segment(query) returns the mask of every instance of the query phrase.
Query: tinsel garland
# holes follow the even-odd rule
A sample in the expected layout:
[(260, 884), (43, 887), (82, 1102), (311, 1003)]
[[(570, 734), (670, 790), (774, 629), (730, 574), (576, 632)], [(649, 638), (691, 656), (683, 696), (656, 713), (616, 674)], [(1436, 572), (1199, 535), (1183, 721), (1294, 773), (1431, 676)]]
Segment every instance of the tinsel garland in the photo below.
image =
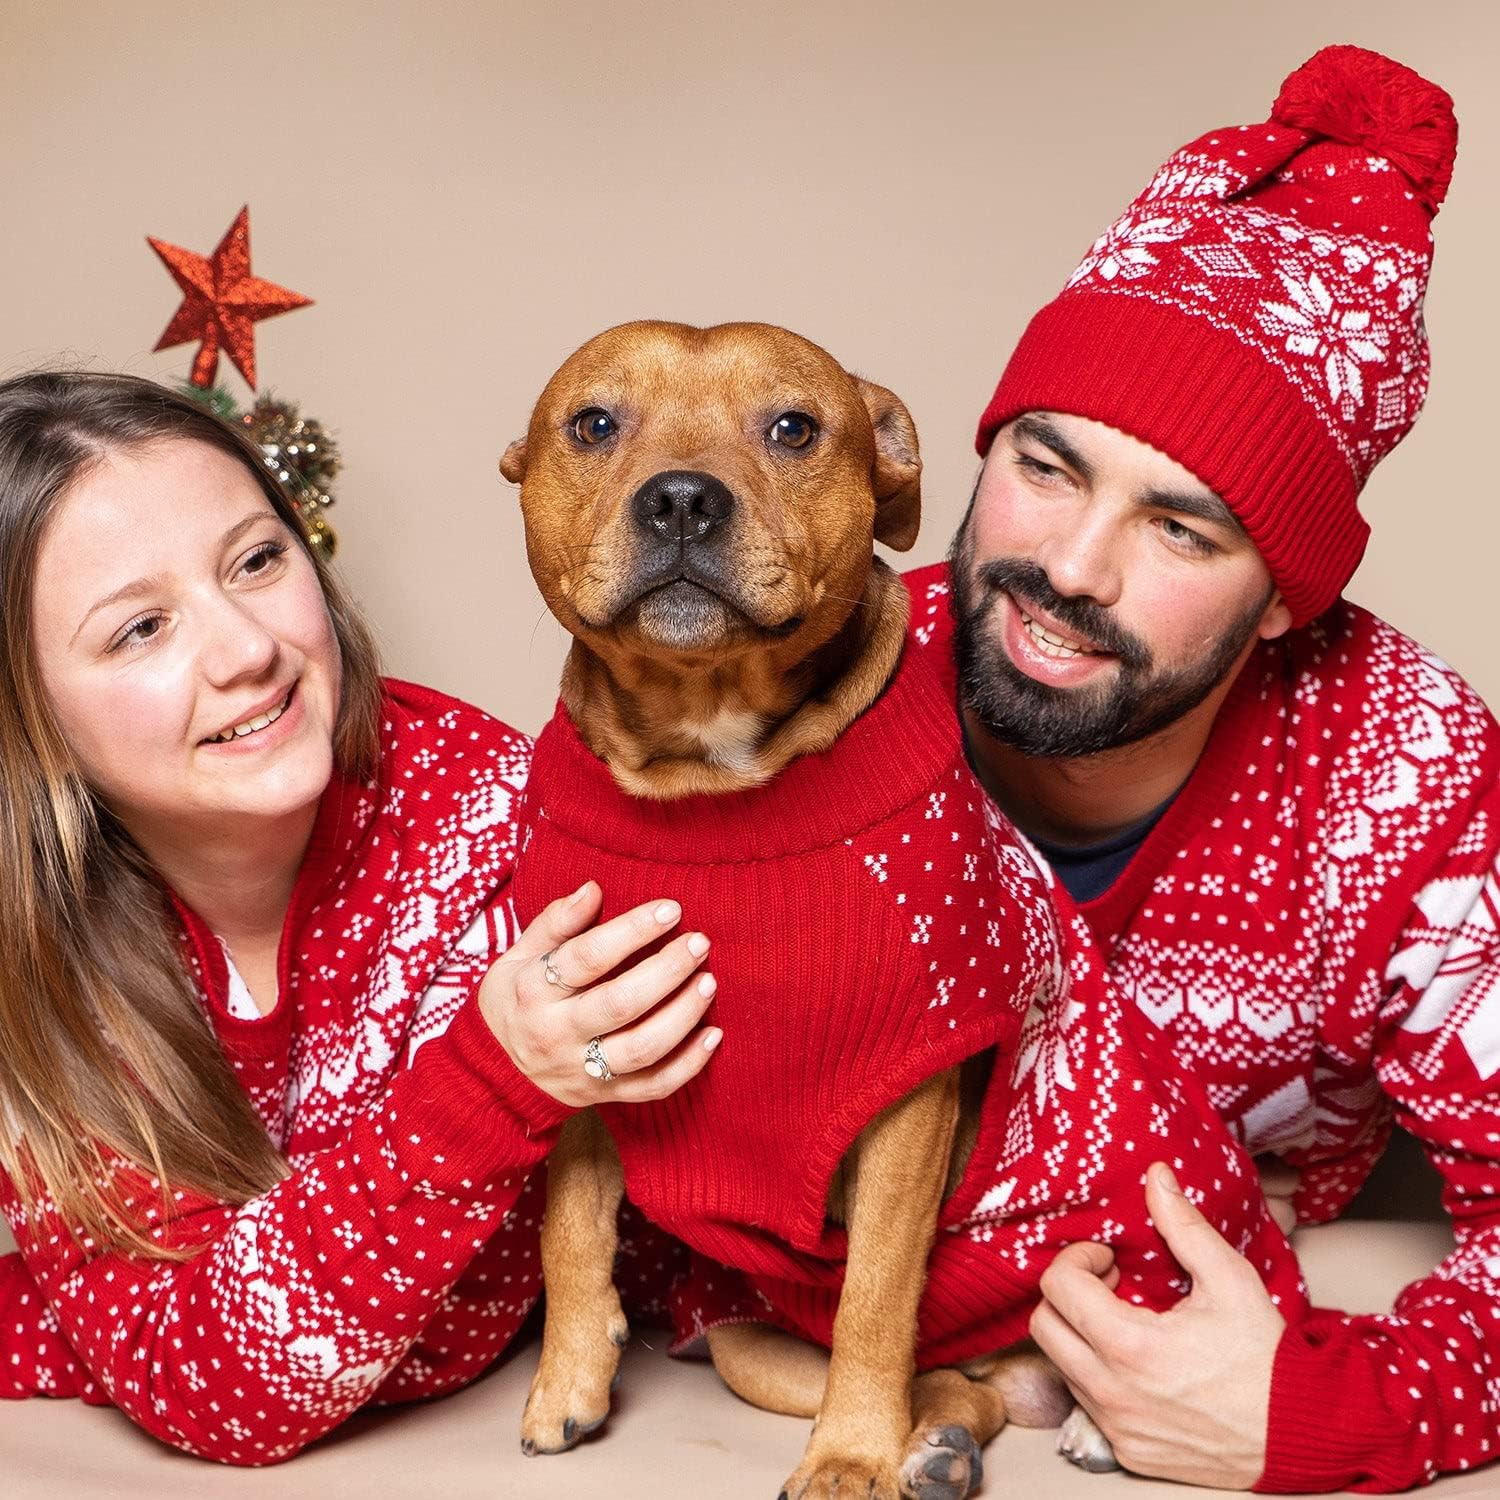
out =
[(185, 382), (183, 392), (210, 409), (225, 422), (242, 428), (263, 453), (265, 464), (286, 491), (300, 519), (309, 543), (325, 558), (333, 558), (338, 540), (324, 513), (335, 501), (328, 488), (341, 467), (338, 445), (319, 421), (301, 415), (296, 404), (268, 395), (259, 396), (248, 409), (241, 409), (233, 396), (222, 384), (206, 388)]

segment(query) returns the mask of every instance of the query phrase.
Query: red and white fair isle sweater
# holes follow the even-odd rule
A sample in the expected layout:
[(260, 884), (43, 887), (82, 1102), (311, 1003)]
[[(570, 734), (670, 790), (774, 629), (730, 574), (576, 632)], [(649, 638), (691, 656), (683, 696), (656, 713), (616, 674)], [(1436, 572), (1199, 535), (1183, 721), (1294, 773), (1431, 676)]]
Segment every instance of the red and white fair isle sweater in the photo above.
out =
[(187, 951), (215, 1031), (291, 1173), (279, 1186), (239, 1208), (176, 1194), (170, 1225), (161, 1227), (155, 1184), (138, 1179), (129, 1190), (151, 1231), (172, 1245), (204, 1247), (187, 1262), (153, 1261), (78, 1245), (47, 1204), (29, 1212), (0, 1178), (0, 1200), (21, 1251), (0, 1260), (0, 1396), (69, 1395), (120, 1408), (154, 1436), (195, 1454), (246, 1466), (285, 1459), (365, 1404), (439, 1394), (473, 1379), (507, 1346), (539, 1292), (540, 1177), (527, 1174), (547, 1153), (567, 1112), (512, 1066), (477, 1010), (477, 983), (514, 934), (505, 903), (515, 847), (513, 808), (529, 765), (530, 743), (479, 711), (421, 687), (388, 683), (379, 780), (363, 786), (335, 780), (324, 798), (285, 922), (275, 1009), (260, 1018), (217, 940), (190, 911), (179, 907)]
[[(1500, 1458), (1500, 769), (1500, 729), (1476, 694), (1437, 658), (1358, 607), (1342, 602), (1307, 627), (1258, 648), (1224, 704), (1197, 769), (1114, 886), (1083, 908), (1124, 1006), (1167, 1039), (1181, 1067), (1206, 1083), (1217, 1110), (1252, 1153), (1275, 1153), (1304, 1172), (1296, 1207), (1304, 1223), (1330, 1219), (1346, 1207), (1385, 1145), (1393, 1118), (1420, 1139), (1442, 1176), (1459, 1246), (1433, 1273), (1404, 1290), (1391, 1315), (1352, 1317), (1320, 1310), (1284, 1335), (1274, 1367), (1264, 1491), (1395, 1490)], [(941, 565), (910, 574), (913, 637), (954, 689), (947, 572)]]
[(827, 1190), (840, 1159), (869, 1120), (925, 1079), (993, 1046), (998, 1055), (965, 1178), (943, 1207), (920, 1306), (916, 1363), (924, 1369), (994, 1352), (1024, 1337), (1043, 1269), (1064, 1243), (1101, 1238), (1114, 1245), (1124, 1297), (1158, 1308), (1177, 1301), (1186, 1283), (1144, 1214), (1143, 1174), (1153, 1159), (1173, 1160), (1186, 1190), (1255, 1263), (1291, 1319), (1305, 1307), (1295, 1260), (1267, 1213), (1253, 1168), (1196, 1084), (1162, 1076), (1123, 1024), (1086, 928), (1058, 918), (1053, 889), (965, 767), (952, 702), (921, 651), (910, 648), (889, 687), (825, 754), (797, 759), (766, 786), (738, 794), (657, 802), (624, 795), (561, 708), (539, 739), (527, 789), (514, 901), (523, 922), (593, 872), (612, 911), (668, 893), (713, 940), (714, 1018), (725, 1036), (711, 1066), (661, 1102), (600, 1109), (619, 1149), (631, 1202), (703, 1256), (678, 1294), (680, 1348), (719, 1321), (767, 1320), (824, 1345), (830, 1342), (847, 1252), (846, 1234), (825, 1224)]

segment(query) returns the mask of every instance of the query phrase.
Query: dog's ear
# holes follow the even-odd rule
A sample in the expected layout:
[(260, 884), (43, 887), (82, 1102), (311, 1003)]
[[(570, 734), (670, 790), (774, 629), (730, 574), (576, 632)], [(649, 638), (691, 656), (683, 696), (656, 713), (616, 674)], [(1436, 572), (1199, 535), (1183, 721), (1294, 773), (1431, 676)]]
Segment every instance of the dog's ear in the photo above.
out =
[(920, 487), (921, 463), (915, 426), (904, 404), (889, 390), (856, 376), (855, 381), (870, 417), (874, 432), (876, 454), (872, 482), (876, 505), (874, 539), (897, 551), (906, 551), (914, 545), (920, 524)]
[(506, 449), (499, 462), (499, 471), (506, 480), (514, 484), (521, 484), (525, 474), (527, 461), (527, 439), (523, 437), (512, 442)]

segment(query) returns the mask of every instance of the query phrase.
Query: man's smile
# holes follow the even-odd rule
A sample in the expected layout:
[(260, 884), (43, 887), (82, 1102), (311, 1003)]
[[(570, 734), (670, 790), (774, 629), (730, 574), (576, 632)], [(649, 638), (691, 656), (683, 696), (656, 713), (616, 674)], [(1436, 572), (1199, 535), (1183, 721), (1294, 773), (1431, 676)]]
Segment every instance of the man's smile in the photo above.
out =
[(1116, 658), (1083, 638), (1068, 632), (1029, 603), (1023, 604), (1008, 591), (1002, 591), (999, 598), (1003, 649), (1012, 666), (1033, 680), (1058, 689), (1080, 686), (1099, 677)]
[(1035, 605), (1022, 601), (1011, 595), (1011, 600), (1020, 614), (1022, 622), (1035, 643), (1044, 653), (1064, 659), (1078, 655), (1100, 655), (1109, 654), (1083, 637), (1065, 630)]

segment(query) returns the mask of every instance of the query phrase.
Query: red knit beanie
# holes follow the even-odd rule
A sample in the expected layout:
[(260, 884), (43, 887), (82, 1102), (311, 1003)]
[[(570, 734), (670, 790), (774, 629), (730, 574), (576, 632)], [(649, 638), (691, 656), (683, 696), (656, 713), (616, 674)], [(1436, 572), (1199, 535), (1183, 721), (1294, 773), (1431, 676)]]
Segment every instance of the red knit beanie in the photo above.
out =
[(1449, 95), (1408, 68), (1364, 48), (1337, 46), (1322, 50), (1285, 80), (1268, 122), (1214, 130), (1172, 155), (1127, 210), (1094, 244), (1059, 296), (1039, 312), (1025, 331), (980, 422), (976, 447), (985, 455), (998, 427), (1030, 409), (1088, 417), (1133, 435), (1181, 463), (1224, 499), (1254, 539), (1297, 623), (1306, 622), (1334, 602), (1360, 562), (1369, 531), (1355, 504), (1371, 468), (1408, 431), (1425, 397), (1430, 358), (1421, 309), (1433, 253), (1430, 223), (1449, 186), (1458, 133)]

